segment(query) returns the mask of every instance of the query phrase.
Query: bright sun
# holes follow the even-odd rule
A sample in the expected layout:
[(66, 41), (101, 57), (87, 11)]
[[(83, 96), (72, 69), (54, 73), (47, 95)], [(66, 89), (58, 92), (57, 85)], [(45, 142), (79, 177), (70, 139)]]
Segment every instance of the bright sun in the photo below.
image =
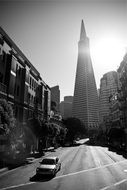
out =
[(91, 53), (92, 59), (97, 65), (98, 63), (98, 69), (100, 66), (100, 70), (101, 68), (105, 69), (105, 72), (112, 70), (116, 70), (116, 69), (120, 64), (120, 63), (122, 60), (125, 52), (125, 48), (121, 40), (117, 38), (111, 37), (108, 37), (104, 38), (100, 38), (100, 40), (99, 40), (91, 46)]

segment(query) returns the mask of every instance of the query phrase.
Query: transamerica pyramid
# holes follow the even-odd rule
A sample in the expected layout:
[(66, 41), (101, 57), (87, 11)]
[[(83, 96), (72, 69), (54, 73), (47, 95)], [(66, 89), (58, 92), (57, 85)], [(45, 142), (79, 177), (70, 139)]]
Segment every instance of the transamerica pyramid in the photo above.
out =
[(74, 94), (72, 112), (72, 116), (77, 118), (81, 120), (85, 125), (87, 128), (96, 127), (98, 126), (99, 118), (99, 111), (98, 113), (99, 104), (97, 90), (96, 85), (92, 63), (90, 54), (89, 43), (89, 38), (87, 37), (85, 29), (83, 19), (81, 23), (81, 28), (80, 39), (78, 45), (78, 57), (76, 74), (75, 83)]

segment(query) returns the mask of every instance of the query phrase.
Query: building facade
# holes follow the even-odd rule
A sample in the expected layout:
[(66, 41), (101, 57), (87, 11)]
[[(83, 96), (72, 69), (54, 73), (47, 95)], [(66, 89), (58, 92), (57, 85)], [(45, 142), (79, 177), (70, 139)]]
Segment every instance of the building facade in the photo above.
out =
[(64, 99), (65, 100), (60, 103), (60, 113), (62, 117), (62, 118), (66, 119), (70, 117), (72, 117), (72, 110), (73, 96), (65, 96)]
[(118, 72), (119, 82), (119, 88), (118, 92), (119, 100), (118, 98), (119, 102), (119, 105), (121, 106), (119, 106), (122, 113), (121, 118), (120, 117), (122, 127), (126, 129), (125, 132), (126, 130), (126, 135), (127, 133), (127, 126), (126, 128), (127, 124), (127, 105), (126, 107), (127, 103), (127, 51), (124, 56), (122, 61), (121, 62), (119, 67), (117, 71)]
[(72, 112), (72, 116), (77, 118), (81, 120), (85, 125), (88, 128), (92, 128), (98, 126), (99, 118), (99, 107), (98, 97), (96, 85), (92, 63), (90, 54), (89, 43), (89, 39), (86, 35), (86, 33), (83, 20), (82, 19), (81, 28), (80, 39), (78, 45), (78, 59), (77, 66), (75, 83), (74, 94)]
[(32, 116), (39, 117), (43, 117), (47, 120), (50, 115), (51, 96), (51, 92), (50, 88), (42, 79), (39, 72), (36, 69), (12, 40), (2, 28), (0, 26), (0, 98), (4, 98), (5, 99), (12, 105), (14, 112), (15, 118), (16, 118), (18, 122), (25, 122), (29, 119), (34, 117)]
[[(118, 89), (119, 82), (118, 81), (118, 75), (116, 71), (112, 71), (110, 72), (109, 72), (103, 75), (103, 77), (101, 79), (100, 84), (99, 101), (99, 113), (100, 123), (106, 122), (105, 121), (108, 116), (109, 116), (111, 103), (110, 103), (112, 99), (113, 95), (115, 95)], [(114, 102), (113, 100), (112, 102)]]
[(55, 107), (56, 113), (59, 113), (60, 97), (60, 90), (58, 84), (57, 86), (51, 87), (51, 101), (55, 103), (57, 105)]
[(118, 92), (117, 92), (113, 94), (110, 99), (110, 111), (109, 115), (110, 123), (110, 127), (121, 128), (122, 128), (122, 122), (123, 118), (122, 114), (122, 110), (120, 109), (119, 94)]

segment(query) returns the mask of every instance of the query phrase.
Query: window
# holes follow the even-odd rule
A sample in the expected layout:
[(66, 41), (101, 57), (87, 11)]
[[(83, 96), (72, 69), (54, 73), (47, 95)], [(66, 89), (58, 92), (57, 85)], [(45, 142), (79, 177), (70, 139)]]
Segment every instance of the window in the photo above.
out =
[(18, 74), (20, 77), (21, 71), (21, 67), (19, 66)]
[(29, 74), (27, 70), (26, 73), (26, 82), (29, 83), (30, 79), (29, 78)]
[(2, 84), (3, 80), (3, 75), (4, 74), (0, 73), (0, 81)]
[(32, 90), (34, 85), (34, 80), (32, 78)]
[(15, 76), (11, 75), (10, 78), (9, 91), (10, 95), (13, 95), (14, 96), (15, 82)]
[(11, 70), (14, 72), (16, 72), (16, 66), (17, 66), (16, 62), (17, 62), (15, 58), (13, 57), (12, 57)]
[(31, 76), (30, 78), (30, 89), (31, 87)]
[(28, 93), (28, 103), (30, 103), (30, 93)]
[(42, 164), (52, 165), (55, 164), (55, 160), (53, 159), (43, 159), (41, 163)]
[(18, 113), (18, 109), (16, 105), (15, 110), (15, 117), (17, 117)]
[(19, 86), (17, 86), (17, 96), (19, 96)]
[(16, 64), (16, 73), (18, 70), (18, 64)]

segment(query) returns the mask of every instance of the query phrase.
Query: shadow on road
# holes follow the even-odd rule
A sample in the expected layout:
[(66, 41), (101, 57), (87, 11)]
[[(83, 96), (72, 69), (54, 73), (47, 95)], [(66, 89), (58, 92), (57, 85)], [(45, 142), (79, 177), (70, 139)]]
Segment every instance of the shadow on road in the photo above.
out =
[(63, 148), (67, 147), (74, 147), (82, 145), (82, 143), (76, 143), (74, 144), (66, 144), (61, 147), (65, 147)]
[(106, 142), (99, 141), (95, 141), (91, 140), (92, 141), (89, 141), (85, 143), (84, 144), (88, 146), (94, 146), (107, 147), (109, 151), (117, 153), (118, 155), (122, 155), (123, 157), (127, 159), (127, 151), (126, 151), (123, 149), (118, 147), (114, 147), (110, 145)]
[(116, 153), (119, 155), (121, 155), (125, 158), (127, 158), (127, 152), (125, 150), (121, 150), (110, 146), (109, 145), (108, 150)]
[(92, 146), (96, 146), (107, 147), (108, 146), (105, 142), (101, 141), (90, 140), (86, 142), (85, 141), (84, 145)]
[(33, 182), (43, 182), (51, 180), (53, 177), (54, 176), (44, 175), (40, 175), (40, 176), (35, 174), (34, 176), (30, 177), (30, 179), (29, 180)]

